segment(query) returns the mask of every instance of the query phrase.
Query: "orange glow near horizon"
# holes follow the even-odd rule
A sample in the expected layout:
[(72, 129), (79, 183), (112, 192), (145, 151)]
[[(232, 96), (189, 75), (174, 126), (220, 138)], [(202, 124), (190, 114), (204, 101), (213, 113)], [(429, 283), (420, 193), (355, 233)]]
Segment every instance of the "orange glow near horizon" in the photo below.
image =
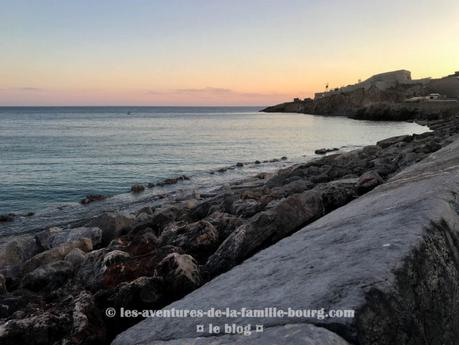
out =
[[(459, 71), (459, 20), (459, 2), (451, 0), (409, 0), (401, 4), (394, 0), (378, 4), (352, 0), (345, 4), (335, 0), (326, 5), (292, 1), (291, 6), (286, 8), (282, 2), (236, 1), (231, 5), (199, 0), (199, 7), (172, 0), (176, 6), (143, 1), (126, 11), (127, 5), (120, 1), (106, 2), (87, 8), (83, 4), (59, 4), (47, 0), (21, 6), (21, 0), (0, 16), (0, 105), (267, 105), (290, 100), (294, 97), (312, 97), (314, 92), (323, 91), (326, 84), (336, 87), (352, 84), (378, 73), (401, 69), (411, 70), (413, 78), (440, 77)], [(70, 18), (62, 14), (75, 13)]]

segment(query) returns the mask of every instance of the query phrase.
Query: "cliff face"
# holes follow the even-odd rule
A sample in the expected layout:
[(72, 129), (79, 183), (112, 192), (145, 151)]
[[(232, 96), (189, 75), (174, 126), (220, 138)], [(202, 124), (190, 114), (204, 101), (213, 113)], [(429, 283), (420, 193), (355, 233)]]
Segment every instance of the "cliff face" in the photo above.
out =
[(453, 100), (459, 100), (459, 71), (455, 74), (439, 79), (431, 79), (411, 80), (410, 72), (401, 70), (376, 75), (360, 83), (316, 94), (314, 100), (308, 99), (301, 101), (289, 102), (266, 108), (261, 111), (270, 112), (293, 112), (320, 115), (347, 116), (360, 119), (373, 120), (401, 120), (425, 118), (435, 119), (443, 115), (447, 116), (452, 112), (459, 112), (459, 102), (445, 101), (410, 103), (405, 101), (410, 98), (429, 95), (435, 93)]
[(371, 87), (367, 89), (361, 88), (352, 91), (333, 94), (313, 100), (290, 102), (285, 103), (263, 109), (264, 112), (292, 112), (322, 115), (347, 116), (355, 115), (358, 110), (375, 104), (382, 104), (387, 103), (391, 104), (403, 102), (406, 98), (420, 95), (424, 93), (424, 88), (420, 85), (401, 85), (403, 84), (384, 90), (375, 87)]
[[(339, 344), (379, 345), (456, 344), (459, 337), (457, 326), (459, 322), (459, 194), (459, 138), (453, 143), (434, 153), (430, 157), (403, 171), (364, 196), (334, 211), (292, 235), (264, 250), (168, 307), (177, 309), (244, 308), (260, 309), (268, 307), (303, 309), (353, 309), (356, 313), (354, 318), (243, 318), (155, 318), (147, 319), (118, 336), (112, 345), (147, 344), (242, 344), (251, 343), (278, 344), (282, 343)], [(264, 324), (264, 331), (251, 336), (219, 334), (196, 333), (196, 324), (219, 325), (226, 324)]]

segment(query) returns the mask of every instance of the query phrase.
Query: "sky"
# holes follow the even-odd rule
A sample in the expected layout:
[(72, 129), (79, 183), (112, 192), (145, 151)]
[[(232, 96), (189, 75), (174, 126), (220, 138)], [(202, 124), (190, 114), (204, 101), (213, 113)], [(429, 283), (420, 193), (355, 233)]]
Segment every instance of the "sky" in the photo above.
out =
[(413, 78), (445, 76), (459, 70), (459, 1), (455, 0), (217, 0), (72, 0), (0, 0), (0, 106), (17, 105), (267, 105), (289, 100), (294, 97), (309, 97), (318, 91), (323, 91), (328, 82), (331, 88), (351, 84), (377, 73), (400, 69), (411, 70)]

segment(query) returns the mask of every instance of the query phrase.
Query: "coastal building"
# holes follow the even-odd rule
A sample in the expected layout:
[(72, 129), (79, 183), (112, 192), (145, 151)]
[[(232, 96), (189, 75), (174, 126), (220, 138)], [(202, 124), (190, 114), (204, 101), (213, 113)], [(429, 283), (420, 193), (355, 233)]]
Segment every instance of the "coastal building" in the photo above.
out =
[(431, 100), (439, 100), (441, 95), (445, 98), (459, 99), (459, 71), (457, 71), (453, 74), (442, 78), (434, 79), (430, 78), (416, 79), (411, 79), (411, 72), (406, 70), (398, 70), (375, 75), (365, 80), (355, 84), (329, 90), (328, 91), (315, 93), (314, 99), (318, 99), (329, 96), (339, 94), (345, 94), (360, 89), (367, 91), (373, 88), (383, 91), (400, 85), (411, 86), (417, 86), (424, 90), (423, 94), (429, 94)]
[(375, 87), (380, 90), (385, 90), (400, 84), (424, 83), (424, 80), (414, 81), (411, 78), (411, 72), (406, 70), (399, 70), (395, 71), (387, 72), (375, 75), (365, 80), (355, 84), (333, 89), (329, 91), (316, 93), (314, 98), (316, 99), (340, 93), (346, 93), (354, 91), (363, 88), (364, 90), (368, 90), (373, 87)]

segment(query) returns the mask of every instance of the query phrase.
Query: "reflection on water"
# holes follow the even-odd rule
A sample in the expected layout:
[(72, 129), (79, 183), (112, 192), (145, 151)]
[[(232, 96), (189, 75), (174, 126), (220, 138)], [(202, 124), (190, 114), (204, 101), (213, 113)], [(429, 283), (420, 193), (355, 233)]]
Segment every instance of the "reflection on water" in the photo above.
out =
[[(159, 107), (128, 108), (118, 107), (77, 108), (0, 108), (0, 213), (34, 211), (78, 201), (87, 194), (96, 193), (112, 195), (127, 192), (133, 183), (149, 183), (168, 177), (184, 174), (195, 177), (194, 183), (210, 183), (217, 177), (207, 174), (209, 170), (239, 162), (263, 160), (288, 156), (290, 162), (304, 161), (304, 155), (310, 156), (316, 148), (372, 144), (381, 139), (397, 135), (425, 132), (427, 128), (411, 123), (376, 122), (358, 121), (340, 117), (326, 117), (298, 114), (259, 113), (258, 108), (234, 107), (173, 108)], [(251, 173), (250, 169), (244, 169), (237, 174)]]

